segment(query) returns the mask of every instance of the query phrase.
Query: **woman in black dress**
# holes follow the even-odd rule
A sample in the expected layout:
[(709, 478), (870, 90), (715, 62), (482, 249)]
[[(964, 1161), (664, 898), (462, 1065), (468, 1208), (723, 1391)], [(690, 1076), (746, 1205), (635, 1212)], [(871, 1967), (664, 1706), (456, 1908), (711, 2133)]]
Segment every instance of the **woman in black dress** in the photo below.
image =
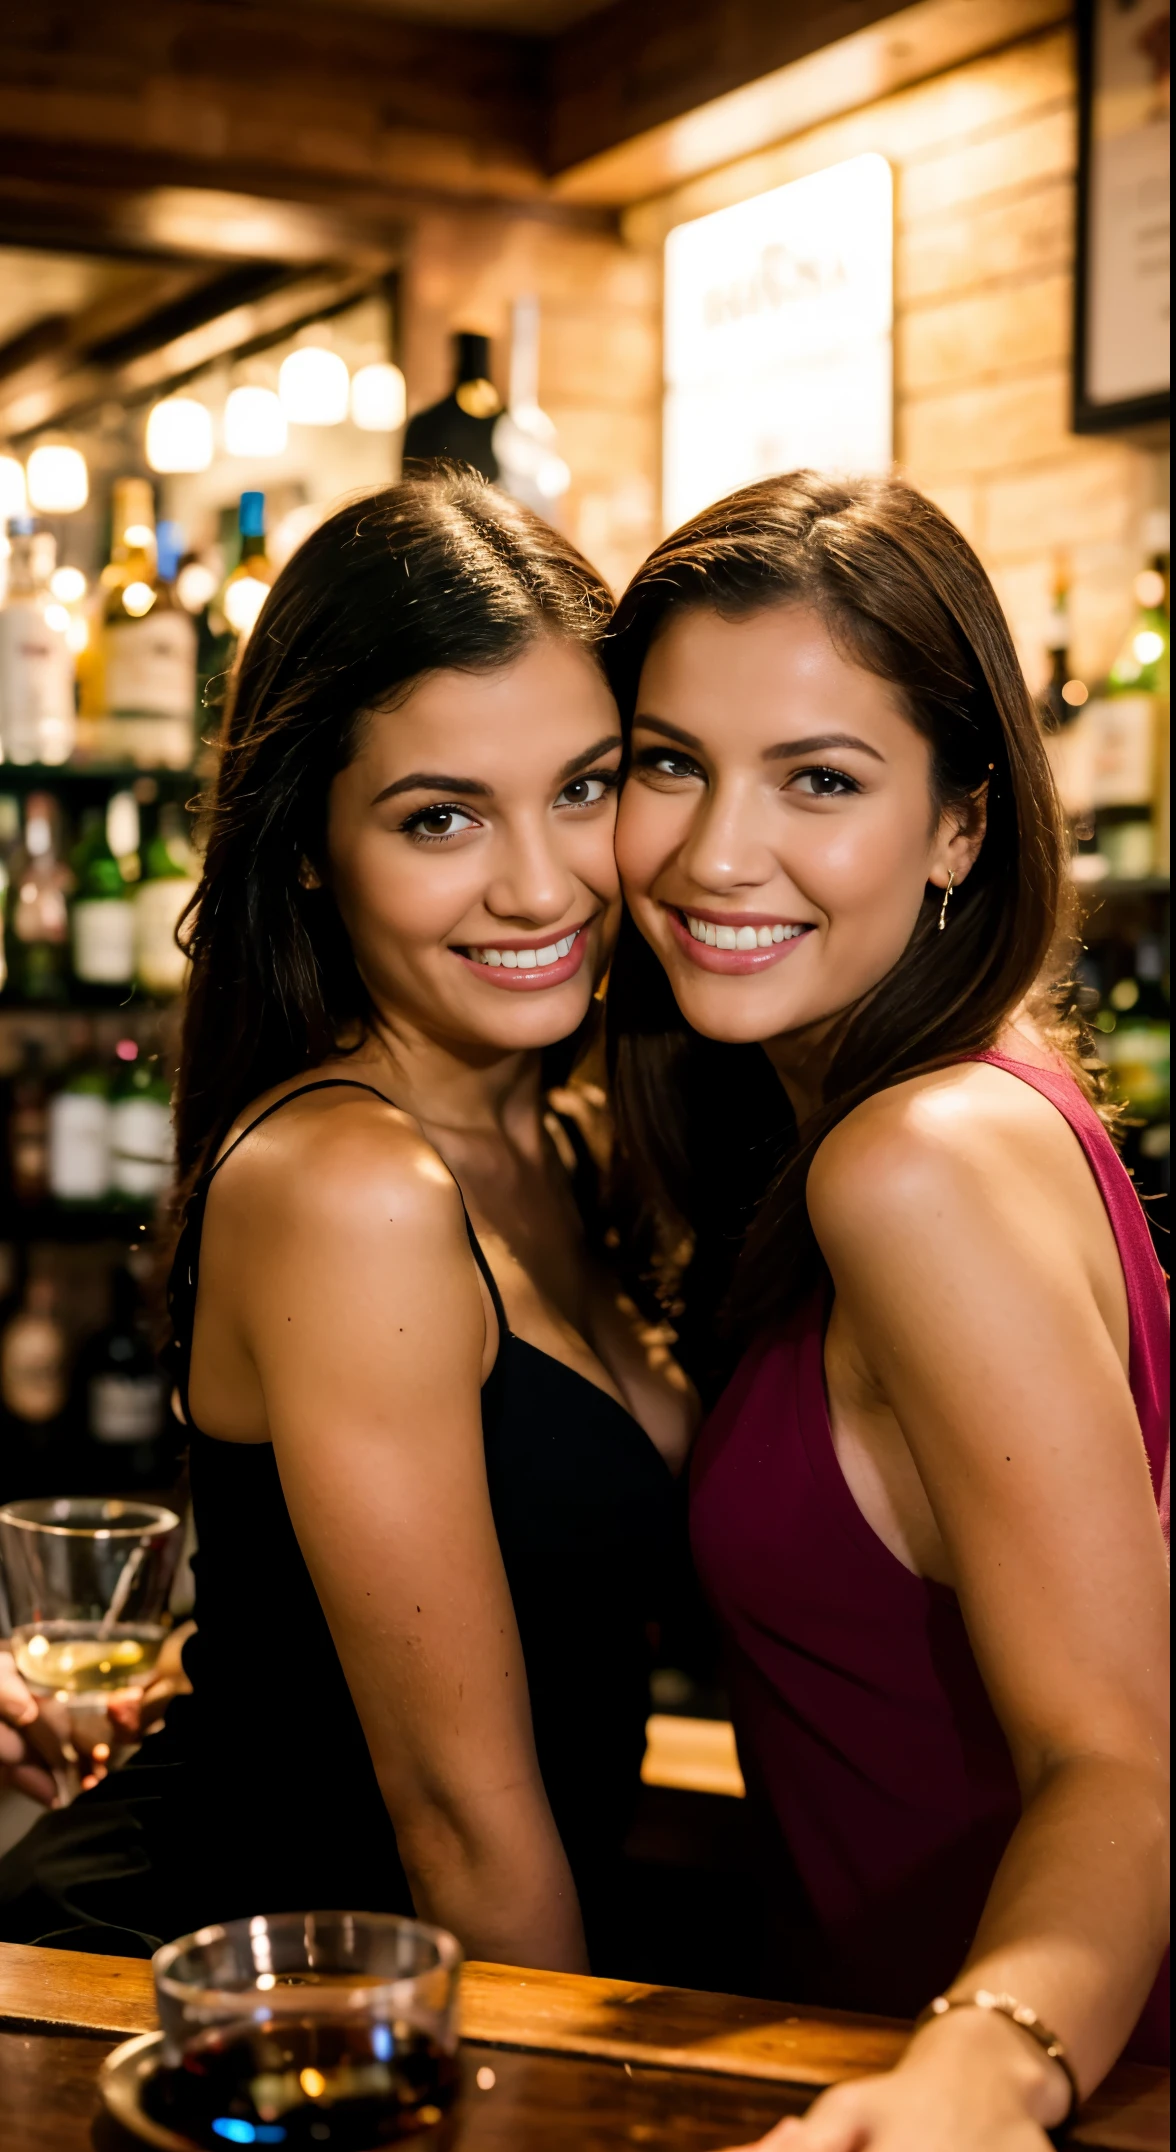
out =
[(187, 1420), (197, 1537), (197, 1632), (185, 1654), (193, 1689), (131, 1766), (37, 1829), (23, 1854), (25, 1886), (0, 1928), (24, 1936), (101, 1920), (152, 1938), (238, 1914), (317, 1905), (409, 1910), (454, 1929), (474, 1957), (583, 1970), (588, 1936), (607, 1927), (609, 1881), (636, 1791), (647, 1699), (644, 1637), (691, 1416), (685, 1382), (646, 1342), (599, 1255), (568, 1169), (588, 1159), (546, 1108), (546, 1089), (568, 1071), (607, 957), (616, 894), (611, 838), (621, 740), (596, 648), (608, 619), (608, 593), (574, 549), (529, 514), (466, 477), (391, 487), (333, 515), (279, 577), (241, 659), (231, 692), (198, 897), (176, 1116), (184, 1211), (170, 1291), (176, 1381)]

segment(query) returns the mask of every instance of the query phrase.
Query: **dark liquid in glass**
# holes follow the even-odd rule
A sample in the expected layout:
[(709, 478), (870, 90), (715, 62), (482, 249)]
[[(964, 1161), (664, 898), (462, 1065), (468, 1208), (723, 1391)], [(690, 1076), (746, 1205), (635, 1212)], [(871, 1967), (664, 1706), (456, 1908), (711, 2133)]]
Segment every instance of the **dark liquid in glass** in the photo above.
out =
[(186, 2048), (180, 2069), (159, 2071), (144, 2088), (144, 2104), (152, 2118), (216, 2152), (234, 2145), (279, 2145), (291, 2152), (367, 2152), (438, 2123), (456, 2088), (458, 2061), (421, 2028), (402, 2021), (374, 2023), (367, 2019), (284, 2018), (233, 2024), (199, 2036)]

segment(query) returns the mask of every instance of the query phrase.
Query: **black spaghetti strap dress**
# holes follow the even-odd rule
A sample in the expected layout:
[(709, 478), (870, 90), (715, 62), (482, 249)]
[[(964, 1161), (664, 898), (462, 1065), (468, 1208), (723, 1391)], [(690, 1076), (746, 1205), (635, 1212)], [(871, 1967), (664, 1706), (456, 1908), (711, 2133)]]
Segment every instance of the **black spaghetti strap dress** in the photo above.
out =
[[(272, 1445), (222, 1442), (198, 1430), (189, 1416), (191, 1489), (196, 1529), (196, 1632), (184, 1654), (194, 1693), (173, 1703), (164, 1732), (147, 1740), (132, 1765), (32, 1832), (74, 1843), (73, 1882), (45, 1873), (16, 1930), (0, 1912), (0, 1932), (32, 1941), (29, 1927), (54, 1912), (58, 1940), (76, 1945), (70, 1918), (109, 1923), (150, 1940), (237, 1915), (317, 1907), (411, 1912), (410, 1893), (354, 1703), (287, 1510)], [(539, 1763), (548, 1798), (577, 1883), (594, 1958), (606, 1955), (614, 1918), (617, 1862), (636, 1799), (648, 1701), (648, 1630), (671, 1555), (677, 1507), (668, 1467), (637, 1422), (593, 1383), (511, 1332), (493, 1275), (466, 1216), (471, 1248), (492, 1298), (499, 1331), (499, 1352), (482, 1392), (482, 1421), (490, 1499), (525, 1660)], [(173, 1266), (170, 1294), (180, 1390), (185, 1409), (203, 1217), (209, 1186), (231, 1151), (206, 1176), (193, 1199)], [(102, 1876), (79, 1882), (79, 1834), (107, 1840)], [(349, 1079), (323, 1079), (276, 1102), (245, 1131), (309, 1090), (347, 1085), (385, 1095)]]

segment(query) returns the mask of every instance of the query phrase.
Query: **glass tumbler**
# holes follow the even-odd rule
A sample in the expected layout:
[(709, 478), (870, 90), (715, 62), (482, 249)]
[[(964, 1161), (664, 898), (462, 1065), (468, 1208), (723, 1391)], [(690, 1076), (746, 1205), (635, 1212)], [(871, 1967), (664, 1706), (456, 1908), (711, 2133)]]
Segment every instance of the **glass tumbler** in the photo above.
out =
[[(151, 1672), (168, 1628), (167, 1602), (182, 1544), (182, 1520), (170, 1509), (129, 1500), (66, 1497), (15, 1502), (0, 1508), (0, 1561), (11, 1626), (11, 1649), (20, 1673), (34, 1693), (53, 1697), (67, 1709), (72, 1736), (83, 1750), (92, 1746), (87, 1720), (104, 1716), (111, 1697)], [(78, 1788), (59, 1774), (59, 1790), (67, 1799)]]
[(216, 2152), (230, 2145), (285, 2145), (290, 2151), (364, 2152), (440, 2123), (457, 2085), (459, 1944), (445, 1931), (393, 1915), (320, 1912), (257, 1916), (203, 1929), (161, 1948), (152, 1960), (163, 2043), (162, 2067), (148, 2083), (144, 2099), (155, 2120)]

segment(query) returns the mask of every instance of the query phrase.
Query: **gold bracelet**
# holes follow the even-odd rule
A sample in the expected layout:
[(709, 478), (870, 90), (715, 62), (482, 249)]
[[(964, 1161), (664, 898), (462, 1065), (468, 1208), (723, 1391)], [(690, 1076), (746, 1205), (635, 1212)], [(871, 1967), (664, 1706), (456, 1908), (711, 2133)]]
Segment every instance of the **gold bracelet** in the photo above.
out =
[(1063, 2042), (1043, 2024), (1037, 2013), (1008, 1994), (999, 1994), (982, 1988), (969, 1995), (959, 1997), (937, 1996), (926, 2007), (915, 2021), (915, 2032), (928, 2023), (959, 2009), (974, 2008), (1002, 2015), (1025, 2032), (1062, 2071), (1069, 2087), (1070, 2103), (1059, 2127), (1071, 2120), (1080, 2103), (1080, 2091), (1077, 2079)]

